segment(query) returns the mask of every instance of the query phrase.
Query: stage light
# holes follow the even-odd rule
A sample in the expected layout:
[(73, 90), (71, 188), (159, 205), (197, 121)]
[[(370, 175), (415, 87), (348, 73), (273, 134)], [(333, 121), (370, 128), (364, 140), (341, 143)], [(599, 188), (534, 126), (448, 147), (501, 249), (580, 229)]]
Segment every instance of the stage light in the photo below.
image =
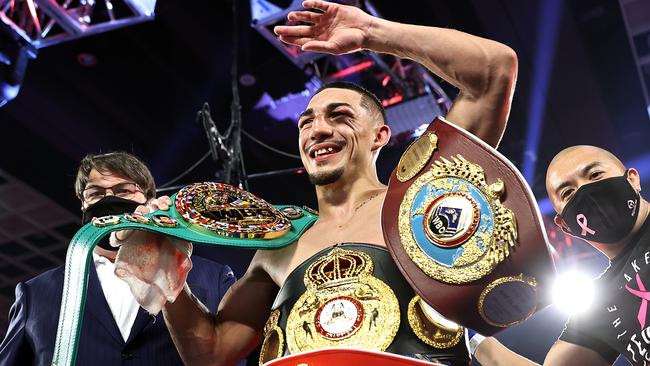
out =
[(559, 27), (562, 11), (562, 0), (548, 0), (539, 3), (539, 13), (536, 47), (533, 65), (533, 76), (529, 100), (527, 129), (526, 134), (526, 144), (522, 158), (521, 171), (526, 181), (532, 185), (536, 174), (536, 167), (544, 117), (546, 110), (548, 93), (555, 51), (557, 43)]
[(373, 66), (374, 62), (372, 60), (368, 60), (345, 68), (329, 76), (329, 78), (333, 80), (337, 79), (341, 79), (367, 69)]
[(240, 84), (247, 87), (250, 87), (256, 84), (256, 78), (253, 74), (247, 73), (245, 73), (240, 75), (239, 80)]
[(593, 284), (593, 280), (583, 273), (575, 271), (571, 271), (558, 275), (553, 287), (553, 294), (554, 304), (563, 311), (573, 315), (588, 310), (593, 302), (595, 296), (595, 292)]

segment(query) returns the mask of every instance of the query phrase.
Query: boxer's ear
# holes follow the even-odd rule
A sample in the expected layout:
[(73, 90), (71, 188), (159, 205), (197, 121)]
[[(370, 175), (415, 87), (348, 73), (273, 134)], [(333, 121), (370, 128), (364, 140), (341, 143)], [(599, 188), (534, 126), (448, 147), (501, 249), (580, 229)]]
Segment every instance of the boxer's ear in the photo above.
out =
[(387, 144), (390, 140), (391, 136), (391, 130), (389, 126), (385, 124), (382, 124), (377, 127), (375, 131), (375, 137), (374, 142), (372, 147), (372, 151), (376, 151), (376, 150), (381, 148)]

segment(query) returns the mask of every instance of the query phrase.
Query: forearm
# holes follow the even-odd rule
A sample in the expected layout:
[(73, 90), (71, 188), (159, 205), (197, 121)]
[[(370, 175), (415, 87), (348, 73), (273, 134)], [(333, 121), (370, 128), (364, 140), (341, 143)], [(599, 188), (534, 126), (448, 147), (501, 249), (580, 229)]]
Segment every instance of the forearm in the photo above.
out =
[(173, 341), (184, 363), (194, 365), (214, 364), (217, 341), (217, 331), (215, 317), (191, 292), (187, 284), (173, 303), (169, 302), (163, 307), (163, 315)]
[(368, 28), (364, 48), (372, 51), (391, 54), (416, 61), (458, 88), (464, 93), (470, 96), (479, 97), (496, 83), (503, 83), (506, 87), (511, 83), (514, 90), (514, 80), (516, 76), (517, 60), (515, 52), (507, 46), (497, 42), (458, 31), (450, 29), (403, 24), (373, 17)]
[(538, 366), (540, 365), (527, 359), (515, 353), (506, 347), (493, 337), (488, 337), (479, 345), (474, 356), (479, 363), (483, 366)]

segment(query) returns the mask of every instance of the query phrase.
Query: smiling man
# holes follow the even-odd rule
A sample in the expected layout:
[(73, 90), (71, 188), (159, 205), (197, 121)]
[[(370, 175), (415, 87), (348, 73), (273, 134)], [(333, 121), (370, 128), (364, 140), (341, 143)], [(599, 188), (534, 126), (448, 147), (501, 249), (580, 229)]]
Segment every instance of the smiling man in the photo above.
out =
[[(387, 251), (380, 223), (380, 209), (387, 188), (378, 180), (375, 163), (380, 150), (390, 140), (391, 132), (385, 122), (383, 108), (375, 96), (358, 86), (347, 83), (327, 84), (315, 93), (299, 119), (299, 145), (302, 161), (316, 190), (320, 218), (295, 243), (278, 250), (257, 251), (245, 275), (227, 293), (216, 315), (211, 313), (195, 298), (187, 287), (174, 302), (165, 305), (163, 312), (179, 352), (188, 365), (229, 365), (255, 348), (263, 340), (260, 363), (283, 355), (330, 346), (346, 345), (390, 352), (449, 365), (466, 365), (470, 362), (463, 329), (450, 324), (432, 309), (427, 316), (435, 321), (416, 331), (408, 320), (410, 302), (415, 295), (400, 273)], [(319, 1), (305, 1), (302, 5), (313, 10), (290, 12), (287, 19), (301, 25), (276, 27), (275, 31), (282, 41), (299, 46), (304, 50), (341, 54), (365, 49), (413, 59), (457, 87), (460, 92), (447, 116), (449, 120), (496, 147), (506, 126), (517, 73), (517, 57), (506, 45), (453, 30), (396, 23), (373, 17), (354, 7)], [(128, 241), (173, 240), (141, 231), (131, 235)], [(433, 340), (431, 334), (441, 335)]]
[[(300, 116), (298, 123), (300, 134), (301, 149), (308, 158), (306, 162), (309, 166), (308, 171), (311, 183), (317, 186), (323, 186), (336, 182), (344, 173), (345, 169), (361, 169), (361, 171), (369, 171), (364, 166), (358, 166), (359, 162), (370, 161), (374, 164), (381, 146), (369, 150), (365, 149), (354, 155), (350, 153), (359, 149), (354, 149), (354, 144), (359, 142), (352, 135), (356, 134), (362, 136), (372, 132), (374, 128), (379, 127), (379, 133), (389, 135), (389, 129), (385, 122), (385, 114), (380, 102), (373, 94), (355, 84), (341, 81), (329, 83), (317, 90), (309, 106)], [(317, 114), (327, 114), (332, 119), (339, 122), (331, 125), (325, 124), (321, 121), (314, 121)], [(368, 116), (370, 123), (355, 123), (362, 113)], [(350, 100), (355, 103), (339, 102), (330, 102), (334, 100)], [(350, 161), (351, 165), (346, 165), (346, 155)]]

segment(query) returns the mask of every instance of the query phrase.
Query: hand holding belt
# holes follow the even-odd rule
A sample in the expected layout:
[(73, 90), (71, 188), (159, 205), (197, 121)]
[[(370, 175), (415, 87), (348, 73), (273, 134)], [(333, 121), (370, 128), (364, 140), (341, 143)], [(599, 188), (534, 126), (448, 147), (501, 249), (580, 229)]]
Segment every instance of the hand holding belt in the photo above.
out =
[(67, 252), (61, 309), (52, 365), (74, 365), (83, 316), (88, 278), (88, 269), (92, 262), (92, 251), (101, 238), (115, 231), (132, 230), (142, 230), (198, 244), (238, 247), (256, 249), (268, 249), (281, 248), (294, 242), (317, 219), (317, 215), (312, 211), (293, 206), (273, 206), (252, 194), (228, 185), (216, 183), (198, 183), (184, 188), (172, 196), (173, 206), (167, 211), (156, 211), (145, 215), (134, 213), (107, 216), (94, 219), (79, 230), (72, 239)]
[(192, 251), (192, 244), (188, 242), (157, 235), (143, 231), (133, 231), (125, 241), (121, 242), (115, 261), (115, 275), (126, 282), (139, 305), (151, 315), (156, 316), (167, 302), (174, 302), (184, 287), (188, 274), (192, 267), (190, 256)]

